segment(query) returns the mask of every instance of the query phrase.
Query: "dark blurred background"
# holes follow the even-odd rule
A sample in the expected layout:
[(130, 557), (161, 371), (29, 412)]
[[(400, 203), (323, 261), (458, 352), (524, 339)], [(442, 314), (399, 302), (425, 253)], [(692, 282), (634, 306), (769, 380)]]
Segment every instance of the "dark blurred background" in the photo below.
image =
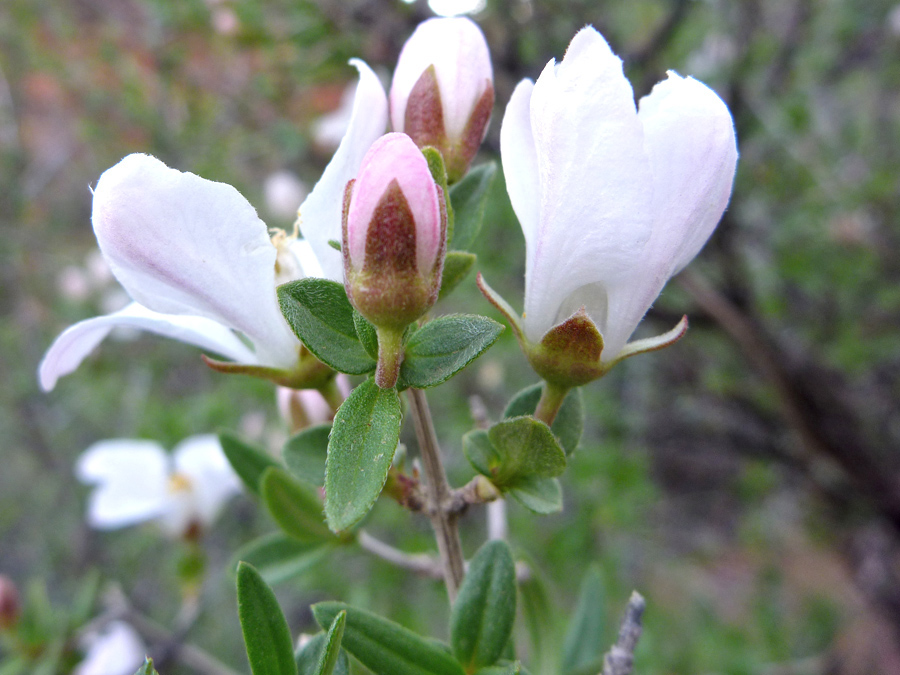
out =
[[(566, 509), (557, 516), (536, 517), (510, 504), (511, 542), (530, 556), (548, 586), (546, 616), (564, 619), (574, 605), (578, 579), (591, 562), (599, 564), (607, 588), (610, 643), (618, 617), (632, 587), (647, 595), (646, 631), (637, 653), (638, 673), (834, 674), (900, 673), (900, 270), (898, 208), (900, 156), (900, 5), (886, 0), (486, 0), (474, 15), (492, 47), (498, 103), (480, 162), (497, 158), (503, 106), (518, 79), (536, 76), (584, 24), (594, 24), (622, 57), (638, 98), (671, 69), (700, 79), (718, 91), (733, 111), (741, 155), (731, 206), (700, 258), (668, 286), (640, 330), (661, 333), (687, 312), (692, 326), (685, 340), (662, 352), (629, 360), (585, 390), (588, 418), (585, 438), (564, 479)], [(54, 606), (66, 606), (91, 574), (119, 583), (136, 607), (165, 625), (178, 612), (177, 548), (148, 527), (97, 534), (82, 522), (86, 491), (71, 475), (76, 456), (93, 441), (113, 437), (148, 437), (170, 447), (188, 435), (228, 428), (274, 446), (285, 436), (269, 384), (208, 371), (193, 348), (150, 336), (110, 341), (48, 396), (38, 390), (34, 369), (54, 337), (70, 323), (115, 308), (123, 299), (96, 259), (89, 189), (101, 172), (132, 151), (152, 153), (174, 167), (237, 186), (271, 226), (290, 227), (294, 210), (334, 150), (323, 117), (336, 110), (355, 73), (346, 60), (359, 55), (388, 78), (400, 48), (417, 23), (435, 13), (426, 2), (265, 0), (3, 0), (0, 7), (0, 572)], [(314, 629), (307, 604), (327, 597), (358, 603), (442, 638), (447, 630), (442, 587), (349, 550), (276, 589), (295, 632)], [(470, 478), (458, 439), (472, 424), (469, 398), (476, 396), (496, 418), (513, 392), (535, 380), (508, 334), (473, 367), (430, 395), (453, 483)], [(245, 668), (227, 565), (235, 548), (273, 527), (249, 497), (233, 502), (205, 542), (211, 561), (201, 615), (186, 637), (237, 668)], [(520, 307), (525, 248), (500, 179), (495, 183), (477, 266), (513, 304)], [(376, 509), (368, 527), (402, 548), (426, 552), (431, 545), (428, 525), (387, 502)], [(439, 310), (494, 314), (469, 278)], [(463, 523), (469, 556), (483, 537), (483, 513), (474, 509)], [(527, 662), (534, 645), (523, 623), (518, 649)]]

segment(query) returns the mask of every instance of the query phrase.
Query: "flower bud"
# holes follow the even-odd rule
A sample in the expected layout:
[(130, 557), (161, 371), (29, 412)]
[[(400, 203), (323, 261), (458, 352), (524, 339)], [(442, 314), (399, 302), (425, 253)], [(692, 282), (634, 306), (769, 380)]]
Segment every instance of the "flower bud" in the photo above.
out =
[(379, 335), (379, 365), (382, 365), (384, 341), (389, 336), (394, 346), (390, 348), (399, 360), (402, 333), (408, 325), (423, 315), (437, 300), (444, 258), (447, 218), (443, 191), (435, 184), (423, 154), (406, 134), (390, 133), (375, 142), (364, 157), (357, 179), (348, 183), (344, 198), (343, 239), (344, 279), (349, 299), (355, 308), (376, 327)]
[(13, 582), (6, 576), (0, 574), (0, 631), (8, 630), (17, 624), (21, 614), (21, 604), (17, 588)]
[(468, 18), (433, 18), (419, 25), (402, 49), (394, 75), (390, 95), (390, 112), (393, 129), (408, 134), (419, 147), (433, 146), (442, 153), (450, 183), (456, 182), (464, 176), (485, 135), (494, 102), (493, 78), (489, 52), (484, 36), (478, 26)]

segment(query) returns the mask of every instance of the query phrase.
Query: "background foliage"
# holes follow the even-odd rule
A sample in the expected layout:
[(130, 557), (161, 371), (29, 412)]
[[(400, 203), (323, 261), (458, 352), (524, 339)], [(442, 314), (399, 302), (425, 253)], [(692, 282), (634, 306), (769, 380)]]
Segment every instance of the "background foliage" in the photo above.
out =
[[(897, 193), (900, 156), (900, 6), (884, 0), (490, 0), (477, 17), (492, 49), (501, 106), (520, 77), (536, 77), (549, 57), (560, 58), (577, 28), (592, 22), (623, 57), (638, 97), (673, 68), (716, 87), (734, 111), (741, 155), (734, 195), (725, 219), (697, 262), (668, 288), (647, 320), (646, 332), (662, 332), (687, 312), (692, 326), (687, 338), (671, 350), (627, 361), (586, 390), (587, 432), (564, 478), (565, 512), (539, 519), (510, 504), (511, 543), (530, 554), (550, 590), (545, 615), (563, 620), (573, 611), (578, 578), (596, 562), (606, 591), (609, 639), (632, 587), (650, 600), (636, 668), (643, 673), (900, 673), (900, 468), (898, 462), (900, 375), (900, 267)], [(66, 325), (104, 310), (116, 286), (71, 288), (95, 243), (90, 226), (90, 185), (125, 153), (147, 151), (175, 167), (238, 186), (272, 227), (291, 224), (266, 208), (262, 186), (273, 171), (290, 170), (311, 186), (331, 153), (312, 139), (313, 121), (336, 107), (354, 72), (345, 62), (353, 55), (389, 70), (412, 27), (431, 14), (424, 2), (251, 0), (7, 0), (0, 5), (0, 434), (0, 571), (56, 606), (67, 606), (92, 573), (121, 585), (137, 609), (165, 624), (178, 612), (177, 550), (147, 527), (100, 534), (83, 525), (85, 490), (72, 479), (73, 460), (95, 439), (148, 436), (170, 447), (188, 435), (228, 428), (261, 441), (285, 438), (269, 384), (210, 372), (190, 347), (151, 337), (111, 341), (49, 396), (38, 391), (34, 370), (49, 342)], [(347, 549), (337, 559), (276, 588), (292, 629), (314, 629), (309, 603), (332, 598), (372, 609), (415, 629), (446, 637), (445, 595), (439, 585)], [(453, 483), (470, 477), (457, 440), (472, 426), (472, 409), (498, 419), (511, 393), (535, 381), (509, 334), (474, 366), (430, 396)], [(240, 668), (243, 661), (228, 558), (240, 544), (272, 527), (249, 497), (235, 501), (204, 543), (212, 560), (201, 613), (186, 638)], [(525, 247), (499, 180), (480, 244), (478, 266), (505, 297), (520, 300)], [(376, 508), (368, 527), (408, 551), (430, 550), (429, 525), (385, 502)], [(469, 278), (438, 310), (492, 314)], [(483, 511), (473, 509), (462, 523), (470, 556), (483, 538)], [(497, 154), (502, 107), (497, 107), (483, 155)], [(537, 648), (520, 620), (520, 649)], [(157, 660), (161, 672), (177, 674), (179, 666)]]

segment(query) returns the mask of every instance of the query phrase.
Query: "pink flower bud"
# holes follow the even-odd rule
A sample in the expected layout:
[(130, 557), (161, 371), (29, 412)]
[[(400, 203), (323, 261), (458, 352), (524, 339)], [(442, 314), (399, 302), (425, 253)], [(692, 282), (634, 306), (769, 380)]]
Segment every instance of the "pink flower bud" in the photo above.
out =
[(345, 282), (349, 298), (358, 311), (376, 326), (403, 329), (430, 308), (437, 299), (445, 250), (446, 210), (442, 190), (435, 184), (424, 156), (407, 135), (391, 132), (375, 142), (364, 157), (357, 180), (348, 183), (345, 198), (343, 226), (343, 247)]
[(407, 134), (421, 147), (429, 145), (441, 150), (451, 184), (464, 176), (485, 135), (493, 106), (494, 96), (492, 69), (489, 52), (484, 36), (478, 26), (468, 18), (433, 18), (419, 25), (402, 49), (394, 75), (390, 95), (390, 112), (393, 129)]

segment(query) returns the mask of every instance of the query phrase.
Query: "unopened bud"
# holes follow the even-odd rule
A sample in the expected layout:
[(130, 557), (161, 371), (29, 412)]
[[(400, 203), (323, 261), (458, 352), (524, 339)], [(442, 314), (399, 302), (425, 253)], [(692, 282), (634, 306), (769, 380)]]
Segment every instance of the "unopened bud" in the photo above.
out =
[(456, 182), (464, 176), (486, 133), (494, 102), (493, 76), (488, 47), (481, 29), (469, 18), (433, 18), (419, 25), (402, 49), (394, 75), (390, 95), (390, 112), (393, 129), (408, 134), (419, 147), (432, 146), (442, 153), (450, 183)]
[(21, 604), (19, 594), (17, 588), (10, 578), (0, 574), (0, 631), (9, 629), (13, 627), (17, 624), (21, 614)]
[[(397, 362), (389, 367), (398, 371), (402, 334), (406, 327), (424, 314), (437, 300), (445, 251), (447, 217), (443, 191), (435, 184), (424, 156), (407, 135), (391, 132), (375, 142), (364, 157), (357, 179), (348, 183), (344, 198), (342, 247), (345, 285), (349, 299), (355, 308), (376, 327), (379, 337), (379, 369), (383, 360), (382, 348), (390, 341)], [(386, 380), (375, 375), (380, 386), (392, 387), (396, 379), (396, 372)]]

